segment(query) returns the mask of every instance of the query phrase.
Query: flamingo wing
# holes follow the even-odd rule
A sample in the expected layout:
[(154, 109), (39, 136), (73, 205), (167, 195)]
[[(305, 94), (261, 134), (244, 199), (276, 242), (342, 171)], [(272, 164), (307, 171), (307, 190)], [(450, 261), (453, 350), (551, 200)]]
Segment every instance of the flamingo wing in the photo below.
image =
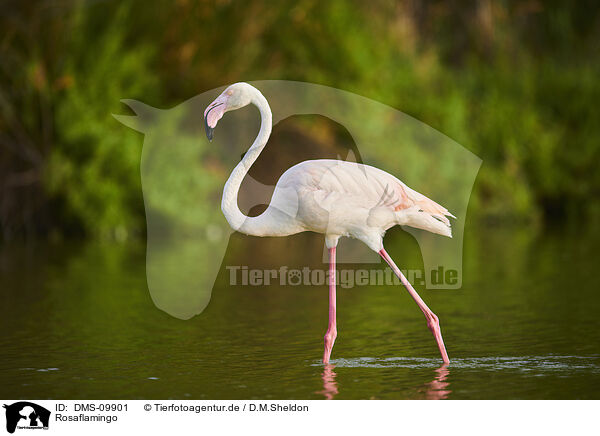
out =
[(322, 159), (303, 162), (293, 167), (284, 175), (290, 185), (306, 187), (313, 190), (318, 190), (323, 207), (327, 209), (327, 205), (341, 196), (350, 197), (360, 200), (360, 206), (370, 209), (378, 207), (384, 207), (396, 212), (412, 208), (426, 213), (450, 226), (447, 216), (454, 217), (446, 208), (409, 187), (401, 181), (387, 172), (371, 166), (347, 161)]

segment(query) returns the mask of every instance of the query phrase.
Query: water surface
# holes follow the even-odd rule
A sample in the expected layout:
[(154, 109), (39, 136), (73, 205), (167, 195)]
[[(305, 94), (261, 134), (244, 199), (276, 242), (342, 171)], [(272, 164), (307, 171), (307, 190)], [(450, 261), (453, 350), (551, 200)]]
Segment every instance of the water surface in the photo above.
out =
[[(537, 235), (527, 230), (504, 230), (484, 228), (468, 232), (465, 247), (463, 289), (455, 291), (417, 289), (440, 319), (451, 363), (442, 367), (434, 341), (419, 310), (401, 286), (366, 286), (338, 290), (338, 335), (330, 366), (321, 365), (322, 339), (327, 323), (327, 289), (323, 286), (230, 286), (227, 265), (274, 268), (280, 265), (302, 268), (308, 255), (312, 268), (320, 265), (322, 247), (319, 235), (305, 234), (282, 240), (233, 235), (208, 307), (201, 315), (184, 322), (156, 309), (147, 290), (145, 272), (145, 247), (141, 244), (96, 244), (72, 243), (7, 246), (0, 255), (1, 354), (0, 363), (0, 398), (156, 399), (235, 399), (256, 398), (279, 399), (583, 399), (600, 398), (600, 303), (597, 273), (597, 237)], [(422, 268), (417, 244), (399, 229), (391, 231), (386, 239), (388, 252), (405, 268)]]

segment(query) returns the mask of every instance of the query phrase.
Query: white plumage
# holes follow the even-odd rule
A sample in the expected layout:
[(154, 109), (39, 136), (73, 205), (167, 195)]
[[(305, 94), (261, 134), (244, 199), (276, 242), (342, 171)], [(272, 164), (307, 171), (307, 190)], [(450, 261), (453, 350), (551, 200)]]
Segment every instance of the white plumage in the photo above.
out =
[[(377, 168), (367, 165), (345, 161), (323, 159), (302, 162), (287, 170), (278, 181), (271, 205), (289, 211), (289, 193), (294, 189), (298, 199), (298, 213), (295, 219), (299, 221), (305, 229), (322, 233), (331, 238), (342, 236), (350, 236), (362, 240), (374, 250), (379, 251), (383, 245), (372, 246), (373, 240), (383, 236), (386, 230), (395, 225), (408, 225), (451, 237), (450, 226), (447, 216), (452, 216), (445, 208), (413, 190), (395, 177)], [(369, 240), (363, 240), (367, 234)]]

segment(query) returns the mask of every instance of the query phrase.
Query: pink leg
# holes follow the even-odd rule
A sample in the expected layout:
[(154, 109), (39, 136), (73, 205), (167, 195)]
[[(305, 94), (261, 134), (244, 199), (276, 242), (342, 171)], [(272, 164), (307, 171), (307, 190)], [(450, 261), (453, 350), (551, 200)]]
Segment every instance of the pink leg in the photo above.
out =
[(328, 328), (324, 338), (324, 346), (323, 363), (328, 364), (330, 359), (331, 354), (334, 343), (337, 336), (336, 319), (336, 247), (329, 248), (330, 263), (329, 266), (329, 319)]
[(443, 360), (445, 363), (449, 363), (449, 359), (443, 341), (438, 317), (431, 311), (393, 261), (383, 248), (378, 252), (381, 256), (388, 264), (401, 281), (424, 314), (427, 320), (427, 324), (434, 336)]

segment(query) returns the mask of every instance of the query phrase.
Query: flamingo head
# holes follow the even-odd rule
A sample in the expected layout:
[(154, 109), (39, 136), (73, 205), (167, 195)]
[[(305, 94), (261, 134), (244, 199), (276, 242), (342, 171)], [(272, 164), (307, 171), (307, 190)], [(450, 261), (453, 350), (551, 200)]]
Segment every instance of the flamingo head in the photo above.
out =
[(250, 85), (246, 83), (240, 82), (231, 85), (222, 92), (206, 109), (204, 113), (205, 130), (208, 140), (212, 141), (214, 129), (219, 121), (226, 112), (241, 108), (251, 103), (254, 88)]

